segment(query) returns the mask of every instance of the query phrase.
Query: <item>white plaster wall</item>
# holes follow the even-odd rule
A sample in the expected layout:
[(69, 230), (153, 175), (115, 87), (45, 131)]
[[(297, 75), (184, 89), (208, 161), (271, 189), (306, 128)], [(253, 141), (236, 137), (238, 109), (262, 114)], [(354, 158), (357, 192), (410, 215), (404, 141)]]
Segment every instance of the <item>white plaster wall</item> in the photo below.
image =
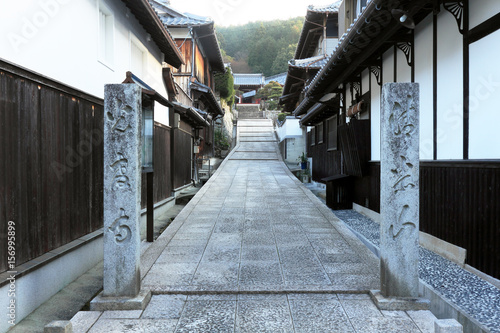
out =
[[(121, 0), (82, 0), (78, 1), (62, 0), (25, 0), (23, 1), (3, 1), (0, 5), (0, 38), (0, 57), (98, 97), (104, 98), (104, 84), (113, 83), (121, 83), (125, 78), (125, 74), (131, 67), (131, 39), (135, 36), (149, 52), (144, 58), (144, 71), (142, 79), (161, 94), (167, 96), (162, 80), (161, 74), (163, 56), (153, 41), (148, 42), (146, 33), (134, 16), (126, 17), (127, 9)], [(109, 64), (104, 64), (98, 61), (98, 15), (99, 1), (103, 1), (110, 9), (114, 17), (114, 60)], [(168, 125), (168, 110), (157, 104), (155, 119)]]
[(455, 18), (449, 12), (442, 10), (438, 17), (438, 72), (437, 83), (438, 87), (437, 110), (437, 159), (463, 159), (463, 65), (462, 36), (459, 32)]
[(361, 74), (361, 81), (362, 89), (361, 96), (370, 90), (369, 84), (370, 76), (369, 78), (370, 73), (368, 69), (365, 69)]
[(286, 143), (287, 151), (287, 157), (284, 161), (291, 163), (298, 163), (298, 160), (304, 151), (304, 138), (302, 137), (297, 137), (293, 138), (288, 138)]
[(338, 38), (327, 38), (327, 43), (326, 41), (327, 47), (326, 54), (330, 55), (331, 54), (332, 54), (335, 47), (337, 46), (338, 42)]
[(352, 101), (353, 97), (351, 93), (351, 86), (350, 84), (346, 84), (346, 96), (345, 100), (346, 106), (346, 113), (348, 109), (352, 104)]
[(500, 1), (496, 0), (474, 0), (469, 2), (469, 7), (470, 11), (469, 16), (469, 24), (471, 29), (500, 12)]
[[(16, 280), (16, 323), (18, 323), (42, 304), (51, 298), (54, 294), (86, 272), (103, 260), (103, 238), (101, 237), (87, 244), (72, 252), (59, 258), (36, 270)], [(11, 327), (5, 318), (7, 318), (6, 313), (9, 300), (8, 295), (9, 286), (7, 285), (0, 288), (0, 305), (2, 317), (0, 321), (0, 332), (5, 332)]]
[(377, 79), (374, 74), (370, 74), (372, 75), (371, 86), (371, 141), (371, 161), (380, 161), (381, 152), (380, 154), (381, 147), (380, 130), (380, 100), (381, 87), (377, 84)]
[(408, 64), (405, 54), (398, 47), (397, 50), (397, 81), (402, 83), (407, 82), (411, 82), (411, 68)]
[[(381, 146), (385, 143), (381, 142), (380, 135), (381, 126), (380, 121), (380, 107), (381, 97), (380, 99), (381, 90), (373, 86), (373, 84), (378, 86), (375, 78), (372, 82), (372, 87), (374, 87), (374, 90), (372, 90), (372, 119), (371, 123), (372, 147), (372, 161), (380, 161), (380, 156)], [(383, 54), (383, 63), (382, 67), (383, 73), (383, 83), (394, 82), (394, 50), (395, 49), (391, 48)]]
[(387, 83), (394, 82), (394, 48), (390, 47), (383, 55), (383, 63), (382, 67), (383, 71), (383, 83)]
[(433, 16), (431, 14), (418, 25), (415, 30), (415, 82), (419, 83), (420, 89), (420, 158), (426, 160), (433, 159), (433, 71), (433, 67), (432, 63), (433, 59)]
[(500, 159), (500, 132), (497, 125), (500, 124), (500, 105), (498, 102), (498, 96), (500, 96), (500, 66), (496, 65), (490, 65), (498, 62), (500, 39), (500, 31), (498, 31), (470, 45), (470, 95), (469, 112), (470, 116), (469, 131), (469, 158), (474, 159)]

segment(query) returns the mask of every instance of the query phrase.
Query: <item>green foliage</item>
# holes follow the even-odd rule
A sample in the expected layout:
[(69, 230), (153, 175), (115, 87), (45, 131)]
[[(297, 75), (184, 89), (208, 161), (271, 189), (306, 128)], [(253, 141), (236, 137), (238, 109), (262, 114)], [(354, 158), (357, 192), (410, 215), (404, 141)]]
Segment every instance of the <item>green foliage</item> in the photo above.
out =
[(263, 73), (268, 76), (281, 73), (287, 71), (287, 62), (293, 58), (296, 45), (299, 39), (304, 20), (302, 17), (292, 19), (261, 22), (253, 22), (241, 26), (219, 27), (217, 29), (218, 38), (222, 47), (229, 57), (233, 57), (232, 66), (235, 72), (245, 72), (241, 70), (249, 67), (253, 73)]
[(222, 99), (226, 101), (228, 105), (232, 105), (234, 102), (234, 96), (235, 92), (234, 87), (234, 79), (231, 70), (227, 69), (226, 73), (217, 73), (214, 75), (215, 83), (215, 90), (219, 92)]
[(297, 49), (297, 43), (293, 43), (295, 44), (291, 44), (285, 49), (281, 51), (283, 52), (278, 53), (276, 57), (275, 57), (272, 65), (271, 70), (274, 73), (283, 73), (288, 71), (288, 62), (292, 59), (294, 58), (296, 47)]
[(278, 118), (277, 118), (279, 122), (283, 122), (286, 118), (286, 117), (290, 115), (289, 113), (279, 113), (278, 116)]
[(300, 163), (304, 163), (308, 162), (307, 156), (306, 156), (304, 152), (303, 152), (301, 156), (299, 156), (298, 160)]
[(256, 98), (260, 98), (265, 101), (266, 101), (268, 105), (268, 109), (272, 110), (276, 110), (280, 108), (279, 103), (279, 98), (282, 94), (283, 90), (283, 87), (275, 81), (271, 81), (271, 82), (263, 87), (264, 88), (259, 89), (256, 95)]
[(230, 143), (228, 138), (224, 132), (220, 129), (216, 129), (214, 133), (215, 139), (215, 146), (223, 150), (228, 150), (230, 146)]

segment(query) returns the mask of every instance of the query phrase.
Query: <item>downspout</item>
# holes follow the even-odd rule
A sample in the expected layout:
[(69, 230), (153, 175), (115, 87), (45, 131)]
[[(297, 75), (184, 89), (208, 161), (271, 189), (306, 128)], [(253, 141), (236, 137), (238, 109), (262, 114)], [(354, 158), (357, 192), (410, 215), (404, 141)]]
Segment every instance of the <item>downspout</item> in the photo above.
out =
[[(192, 65), (190, 81), (189, 86), (190, 88), (191, 86), (191, 83), (195, 77), (195, 72), (196, 68), (195, 59), (196, 59), (195, 54), (196, 49), (195, 44), (195, 38), (194, 29), (191, 27), (189, 27), (192, 41)], [(190, 89), (190, 97), (193, 98), (191, 95), (191, 88)]]
[(326, 41), (327, 35), (327, 30), (328, 18), (329, 14), (327, 12), (325, 23), (323, 29), (323, 53), (326, 57), (327, 53), (327, 45)]
[[(195, 53), (196, 48), (195, 45), (195, 36), (193, 27), (189, 26), (190, 30), (192, 45), (192, 64), (191, 75), (189, 83), (189, 96), (193, 101), (194, 99), (191, 90), (191, 85), (194, 80), (195, 76), (195, 58), (196, 60)], [(197, 154), (195, 153), (194, 146), (197, 142), (196, 143), (197, 139), (195, 136), (192, 141), (192, 175), (192, 179), (198, 180), (197, 161)]]

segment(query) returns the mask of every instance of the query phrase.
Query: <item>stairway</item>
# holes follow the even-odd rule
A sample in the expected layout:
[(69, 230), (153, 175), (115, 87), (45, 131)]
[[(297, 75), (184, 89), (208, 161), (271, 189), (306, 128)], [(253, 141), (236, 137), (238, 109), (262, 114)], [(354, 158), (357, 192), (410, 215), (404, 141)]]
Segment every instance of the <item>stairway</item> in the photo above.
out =
[(261, 110), (260, 112), (260, 105), (258, 104), (239, 104), (237, 105), (238, 115), (238, 119), (263, 119), (263, 115)]

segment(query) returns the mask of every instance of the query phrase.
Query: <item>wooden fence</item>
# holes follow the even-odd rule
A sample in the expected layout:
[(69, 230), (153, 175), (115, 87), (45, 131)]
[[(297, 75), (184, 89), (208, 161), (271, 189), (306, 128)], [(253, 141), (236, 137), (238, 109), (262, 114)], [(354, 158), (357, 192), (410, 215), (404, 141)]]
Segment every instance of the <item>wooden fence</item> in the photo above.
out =
[[(103, 100), (6, 62), (0, 60), (0, 273), (7, 270), (7, 221), (14, 221), (16, 230), (16, 266), (20, 265), (103, 227)], [(191, 183), (191, 135), (186, 132), (155, 123), (154, 157), (155, 161), (154, 186), (154, 201), (159, 202), (171, 196), (174, 189)], [(142, 201), (145, 207), (146, 180), (143, 174)], [(171, 155), (171, 138), (174, 137), (175, 158)], [(175, 170), (172, 178), (171, 161), (173, 157)]]
[[(159, 202), (172, 196), (173, 189), (171, 176), (172, 177), (170, 164), (171, 156), (171, 133), (172, 129), (159, 123), (155, 123), (154, 130), (154, 166), (155, 170), (153, 180), (154, 185), (153, 190), (154, 190), (153, 194), (154, 202)], [(142, 208), (146, 208), (146, 193), (147, 187), (146, 174), (142, 174), (142, 191), (141, 204)]]
[(103, 118), (103, 101), (99, 99), (0, 60), (0, 243), (1, 247), (0, 272), (7, 270), (6, 253), (6, 226), (8, 221), (14, 221), (16, 230), (16, 265), (19, 265), (102, 227), (103, 149), (102, 140)]
[[(467, 250), (467, 256), (466, 260), (468, 264), (496, 278), (500, 277), (500, 161), (427, 161), (421, 162), (420, 171), (420, 230)], [(355, 196), (354, 202), (380, 213), (380, 163), (370, 163), (368, 176), (354, 179)]]

